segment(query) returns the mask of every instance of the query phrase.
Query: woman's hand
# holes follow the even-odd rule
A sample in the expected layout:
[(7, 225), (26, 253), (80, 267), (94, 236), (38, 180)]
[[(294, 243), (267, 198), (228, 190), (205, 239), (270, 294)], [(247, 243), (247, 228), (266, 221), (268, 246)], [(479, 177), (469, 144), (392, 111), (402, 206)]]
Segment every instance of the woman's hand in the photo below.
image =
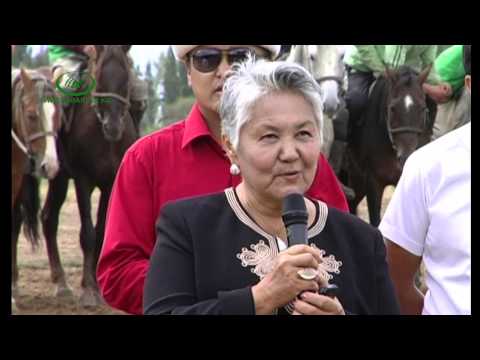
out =
[(251, 288), (255, 304), (256, 314), (270, 314), (276, 309), (285, 305), (297, 297), (297, 295), (305, 291), (309, 291), (317, 292), (319, 288), (317, 279), (309, 280), (305, 280), (300, 277), (298, 272), (307, 268), (317, 269), (321, 260), (321, 254), (319, 250), (306, 245), (295, 245), (280, 253), (277, 257), (272, 271), (257, 284)]
[(346, 315), (343, 307), (337, 298), (330, 298), (330, 297), (311, 292), (305, 292), (300, 295), (300, 299), (297, 299), (294, 303), (294, 310), (293, 315)]

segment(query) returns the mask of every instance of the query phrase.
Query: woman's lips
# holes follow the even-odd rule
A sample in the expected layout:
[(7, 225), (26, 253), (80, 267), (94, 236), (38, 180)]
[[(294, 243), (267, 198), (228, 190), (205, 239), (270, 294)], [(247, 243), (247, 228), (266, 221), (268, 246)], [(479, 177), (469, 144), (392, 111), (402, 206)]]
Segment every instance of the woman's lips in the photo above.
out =
[(293, 171), (291, 172), (286, 172), (279, 174), (279, 176), (288, 180), (295, 180), (300, 176), (300, 172), (298, 171)]

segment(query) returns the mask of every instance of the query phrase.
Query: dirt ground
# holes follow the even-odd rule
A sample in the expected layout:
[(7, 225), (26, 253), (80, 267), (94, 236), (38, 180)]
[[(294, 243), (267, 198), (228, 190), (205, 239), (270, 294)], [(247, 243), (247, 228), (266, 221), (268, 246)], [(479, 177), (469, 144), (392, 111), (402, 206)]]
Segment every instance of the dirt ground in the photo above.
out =
[[(61, 210), (59, 224), (58, 243), (61, 259), (66, 275), (68, 283), (74, 293), (74, 297), (61, 299), (57, 299), (54, 295), (55, 288), (50, 279), (50, 272), (45, 243), (42, 236), (41, 246), (36, 252), (32, 252), (31, 246), (24, 237), (22, 230), (19, 238), (18, 249), (19, 279), (18, 284), (19, 295), (16, 300), (17, 309), (12, 314), (31, 315), (97, 315), (124, 314), (105, 305), (94, 309), (85, 309), (78, 305), (78, 301), (80, 294), (80, 287), (82, 272), (83, 257), (79, 241), (80, 222), (73, 182), (70, 182), (67, 198)], [(95, 190), (92, 196), (92, 219), (96, 219), (96, 213), (99, 197), (99, 191)], [(47, 182), (43, 180), (41, 186), (41, 204), (43, 205), (47, 190)]]
[[(61, 209), (58, 238), (60, 255), (66, 274), (68, 283), (74, 293), (74, 298), (58, 299), (54, 296), (54, 286), (50, 279), (50, 273), (46, 248), (44, 241), (36, 252), (32, 252), (31, 246), (26, 240), (21, 232), (19, 240), (18, 252), (19, 274), (18, 288), (19, 292), (16, 303), (17, 308), (12, 313), (18, 315), (120, 315), (125, 314), (120, 311), (113, 309), (106, 305), (95, 309), (86, 309), (79, 306), (78, 301), (80, 294), (80, 286), (82, 271), (82, 263), (83, 259), (79, 241), (79, 235), (80, 223), (73, 184), (71, 181), (65, 204)], [(393, 193), (394, 187), (388, 187), (385, 191), (382, 206), (382, 216)], [(359, 206), (359, 216), (368, 223), (368, 211), (365, 199)], [(92, 218), (96, 219), (96, 212), (99, 195), (98, 189), (92, 194)], [(47, 181), (42, 181), (41, 189), (42, 205), (45, 198), (47, 187)]]

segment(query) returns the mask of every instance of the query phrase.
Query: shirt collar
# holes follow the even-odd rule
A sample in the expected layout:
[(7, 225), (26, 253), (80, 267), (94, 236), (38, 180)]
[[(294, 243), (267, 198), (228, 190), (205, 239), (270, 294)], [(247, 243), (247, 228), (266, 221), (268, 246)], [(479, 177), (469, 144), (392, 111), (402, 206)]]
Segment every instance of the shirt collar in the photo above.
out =
[(182, 141), (182, 149), (183, 149), (196, 139), (200, 137), (208, 136), (213, 139), (212, 135), (200, 110), (198, 103), (195, 103), (192, 109), (185, 122), (185, 129)]

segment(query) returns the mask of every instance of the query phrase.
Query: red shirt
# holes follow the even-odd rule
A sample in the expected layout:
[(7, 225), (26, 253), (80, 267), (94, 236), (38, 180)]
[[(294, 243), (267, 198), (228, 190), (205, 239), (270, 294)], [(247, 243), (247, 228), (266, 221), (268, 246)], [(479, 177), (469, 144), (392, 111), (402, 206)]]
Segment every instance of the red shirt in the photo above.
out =
[[(109, 201), (104, 242), (97, 269), (97, 278), (103, 297), (111, 306), (133, 314), (142, 314), (143, 288), (151, 254), (156, 240), (155, 225), (161, 207), (168, 201), (198, 195), (220, 192), (229, 187), (238, 185), (242, 179), (238, 176), (232, 176), (229, 171), (230, 163), (222, 147), (213, 139), (196, 103), (186, 120), (179, 122), (139, 139), (126, 153), (119, 168)], [(348, 204), (333, 171), (322, 154), (320, 158), (316, 177), (307, 195), (321, 200), (334, 207), (348, 212)]]

